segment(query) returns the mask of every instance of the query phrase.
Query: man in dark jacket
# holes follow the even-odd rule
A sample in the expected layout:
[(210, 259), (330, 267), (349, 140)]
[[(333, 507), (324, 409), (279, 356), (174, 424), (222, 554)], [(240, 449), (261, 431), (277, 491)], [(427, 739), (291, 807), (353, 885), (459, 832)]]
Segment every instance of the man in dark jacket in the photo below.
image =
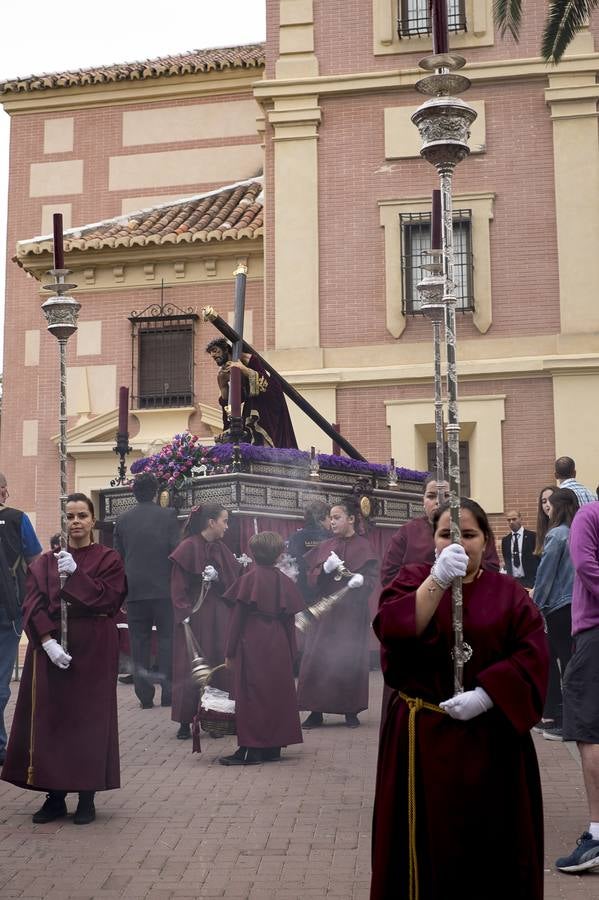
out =
[(158, 487), (156, 477), (149, 473), (141, 473), (135, 479), (132, 489), (138, 505), (119, 516), (115, 530), (115, 548), (123, 558), (128, 582), (127, 613), (131, 651), (134, 669), (134, 687), (142, 709), (153, 707), (155, 673), (150, 675), (150, 663), (152, 631), (154, 625), (157, 633), (159, 679), (161, 683), (161, 706), (171, 706), (172, 654), (172, 636), (173, 622), (170, 586), (171, 563), (168, 558), (179, 542), (180, 532), (175, 509), (158, 507), (154, 502)]
[(534, 584), (539, 558), (533, 554), (536, 542), (536, 533), (523, 527), (521, 513), (515, 510), (507, 512), (507, 522), (511, 532), (502, 538), (502, 553), (507, 573), (518, 580), (525, 588), (531, 588)]
[(4, 474), (0, 473), (0, 766), (4, 761), (7, 737), (4, 721), (4, 711), (10, 695), (10, 683), (15, 664), (22, 628), (21, 606), (25, 590), (25, 574), (27, 565), (41, 553), (42, 549), (28, 516), (20, 510), (10, 507), (6, 503), (8, 496), (7, 480)]

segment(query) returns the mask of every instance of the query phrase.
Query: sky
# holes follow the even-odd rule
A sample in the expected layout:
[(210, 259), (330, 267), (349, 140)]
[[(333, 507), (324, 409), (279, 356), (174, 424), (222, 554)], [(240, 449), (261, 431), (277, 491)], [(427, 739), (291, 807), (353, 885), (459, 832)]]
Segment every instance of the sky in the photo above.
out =
[[(177, 0), (176, 4), (157, 0), (103, 0), (97, 8), (99, 15), (92, 20), (93, 7), (64, 0), (30, 0), (25, 4), (8, 0), (3, 6), (0, 39), (0, 82), (30, 75), (133, 61), (180, 53), (196, 49), (252, 43), (265, 40), (265, 0)], [(6, 223), (10, 118), (0, 107), (0, 355), (3, 351), (3, 330), (5, 283), (5, 259), (15, 254), (13, 247), (6, 249)]]

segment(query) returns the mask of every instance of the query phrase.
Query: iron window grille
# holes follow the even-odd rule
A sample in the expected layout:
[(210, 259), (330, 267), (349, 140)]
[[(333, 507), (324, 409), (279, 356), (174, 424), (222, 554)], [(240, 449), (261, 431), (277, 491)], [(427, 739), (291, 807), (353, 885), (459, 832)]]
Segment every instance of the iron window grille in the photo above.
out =
[[(431, 32), (430, 0), (399, 0), (398, 34), (400, 39), (405, 38), (429, 36)], [(465, 0), (447, 0), (448, 10), (448, 31), (453, 32), (467, 32), (467, 27), (465, 5)]]
[[(469, 447), (468, 441), (459, 441), (460, 488), (461, 496), (469, 497), (471, 488), (470, 481), (470, 470)], [(436, 442), (427, 442), (427, 464), (429, 472), (436, 474)], [(449, 456), (449, 449), (446, 441), (444, 444), (444, 456), (446, 467)]]
[[(429, 250), (431, 245), (431, 213), (400, 214), (402, 249), (401, 259), (403, 288), (403, 313), (414, 315), (420, 313), (420, 301), (416, 285), (425, 275), (422, 265), (426, 260), (423, 256), (423, 251)], [(454, 256), (454, 279), (456, 290), (456, 311), (467, 312), (474, 310), (472, 236), (471, 209), (456, 209), (453, 218)]]
[(151, 304), (140, 312), (133, 311), (129, 317), (132, 327), (132, 384), (137, 386), (137, 393), (134, 399), (139, 409), (190, 406), (194, 401), (194, 326), (199, 317), (192, 308), (184, 310), (171, 303), (165, 303), (161, 300), (161, 304)]

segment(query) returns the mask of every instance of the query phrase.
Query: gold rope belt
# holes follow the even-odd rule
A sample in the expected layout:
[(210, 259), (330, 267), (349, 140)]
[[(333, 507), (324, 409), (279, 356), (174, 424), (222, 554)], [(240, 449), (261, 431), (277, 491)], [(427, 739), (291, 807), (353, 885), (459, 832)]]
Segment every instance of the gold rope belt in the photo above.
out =
[(418, 871), (416, 839), (416, 714), (424, 709), (429, 711), (446, 714), (440, 706), (424, 701), (420, 698), (412, 698), (399, 691), (398, 696), (407, 704), (409, 712), (408, 727), (408, 818), (409, 840), (409, 900), (418, 900), (419, 894)]

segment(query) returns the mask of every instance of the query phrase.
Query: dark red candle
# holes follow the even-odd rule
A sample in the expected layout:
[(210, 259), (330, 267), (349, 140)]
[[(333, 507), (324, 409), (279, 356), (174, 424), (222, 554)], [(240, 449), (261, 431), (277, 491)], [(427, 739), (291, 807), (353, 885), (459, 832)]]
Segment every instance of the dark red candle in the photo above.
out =
[(431, 250), (438, 250), (442, 249), (442, 232), (441, 227), (442, 223), (441, 214), (441, 192), (438, 188), (432, 191), (432, 206), (431, 229)]
[(63, 218), (61, 213), (53, 213), (53, 241), (54, 263), (54, 269), (64, 269), (63, 227)]
[(119, 392), (119, 407), (118, 430), (119, 434), (128, 434), (129, 396), (129, 388), (121, 385)]
[(448, 21), (448, 4), (447, 0), (431, 0), (431, 13), (432, 27), (433, 49), (433, 54), (447, 54), (449, 50)]

